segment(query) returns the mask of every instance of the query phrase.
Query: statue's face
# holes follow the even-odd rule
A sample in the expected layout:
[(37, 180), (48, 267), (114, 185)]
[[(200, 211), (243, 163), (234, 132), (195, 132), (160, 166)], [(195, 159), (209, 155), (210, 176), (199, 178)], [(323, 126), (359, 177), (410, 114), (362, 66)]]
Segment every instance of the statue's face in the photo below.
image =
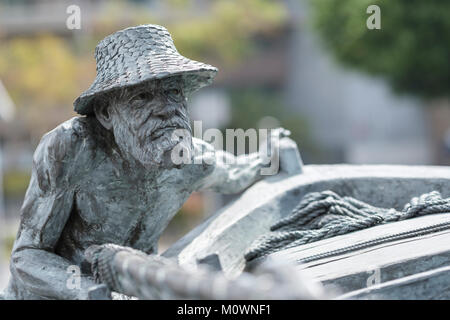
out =
[(126, 89), (123, 94), (110, 108), (112, 127), (115, 139), (121, 151), (130, 154), (144, 166), (148, 168), (157, 166), (168, 168), (173, 167), (170, 154), (172, 150), (180, 141), (173, 132), (177, 129), (184, 129), (184, 137), (181, 142), (190, 152), (192, 143), (191, 129), (187, 109), (187, 102), (183, 90), (182, 82), (180, 77), (172, 77), (152, 82), (149, 84), (132, 89)]

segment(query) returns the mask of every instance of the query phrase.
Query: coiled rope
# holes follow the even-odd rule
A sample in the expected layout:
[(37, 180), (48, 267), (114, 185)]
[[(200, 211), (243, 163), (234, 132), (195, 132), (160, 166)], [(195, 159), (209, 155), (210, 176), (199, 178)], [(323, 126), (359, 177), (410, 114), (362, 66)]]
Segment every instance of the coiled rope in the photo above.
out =
[(400, 212), (392, 208), (388, 209), (375, 207), (351, 197), (342, 197), (332, 191), (308, 193), (290, 215), (276, 222), (271, 228), (272, 232), (257, 239), (245, 253), (245, 259), (249, 261), (277, 251), (336, 236), (378, 225), (407, 219), (429, 214), (444, 213), (450, 213), (450, 198), (443, 199), (440, 193), (436, 191), (424, 194), (419, 197), (414, 197)]

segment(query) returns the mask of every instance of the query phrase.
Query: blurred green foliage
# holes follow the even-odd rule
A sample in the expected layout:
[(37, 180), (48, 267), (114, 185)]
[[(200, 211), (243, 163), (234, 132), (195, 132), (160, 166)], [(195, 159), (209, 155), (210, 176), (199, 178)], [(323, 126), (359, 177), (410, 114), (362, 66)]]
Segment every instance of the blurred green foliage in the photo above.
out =
[(116, 23), (126, 10), (129, 16), (133, 17), (131, 24), (159, 24), (165, 26), (170, 32), (177, 48), (183, 55), (195, 59), (211, 59), (220, 63), (234, 63), (246, 55), (253, 53), (252, 48), (252, 37), (256, 34), (273, 34), (283, 27), (287, 18), (286, 6), (282, 2), (267, 0), (242, 0), (238, 1), (222, 0), (209, 0), (206, 6), (199, 7), (195, 0), (170, 0), (164, 1), (170, 10), (170, 17), (155, 14), (149, 10), (138, 6), (132, 8), (128, 1), (113, 1), (98, 19), (103, 26), (109, 26), (111, 32), (116, 31), (117, 27)]
[(4, 171), (3, 181), (4, 193), (6, 197), (17, 198), (22, 198), (28, 186), (30, 179), (30, 173), (22, 171)]
[(9, 260), (12, 250), (16, 235), (13, 233), (11, 233), (3, 237), (3, 243), (2, 241), (3, 246), (1, 247), (0, 248), (0, 258), (4, 258), (5, 260)]
[[(449, 96), (450, 90), (450, 1), (432, 0), (426, 1), (416, 0), (314, 0), (310, 2), (314, 9), (314, 23), (322, 35), (325, 42), (332, 50), (338, 59), (345, 64), (368, 72), (372, 74), (385, 76), (399, 92), (407, 92), (428, 98), (434, 97)], [(366, 25), (366, 20), (371, 15), (366, 12), (368, 5), (378, 5), (381, 10), (381, 30), (369, 30)]]
[(54, 104), (65, 102), (68, 96), (72, 95), (75, 89), (73, 79), (76, 79), (76, 65), (74, 56), (66, 42), (52, 36), (48, 35), (35, 38), (15, 38), (7, 42), (1, 47), (0, 56), (0, 73), (3, 79), (7, 84), (9, 92), (17, 104), (21, 105), (31, 100), (34, 104), (38, 104), (44, 106), (49, 103)]
[(15, 37), (8, 40), (2, 40), (2, 46), (0, 46), (0, 78), (11, 96), (16, 106), (18, 116), (25, 121), (32, 136), (36, 140), (45, 132), (53, 128), (62, 120), (66, 119), (73, 115), (71, 106), (73, 101), (89, 84), (95, 78), (95, 62), (91, 57), (83, 56), (77, 56), (73, 47), (68, 40), (48, 34), (32, 37)]
[[(283, 26), (286, 19), (286, 11), (284, 6), (278, 2), (274, 1), (260, 0), (242, 0), (238, 1), (220, 0), (211, 1), (210, 11), (206, 14), (188, 19), (184, 19), (180, 21), (166, 23), (173, 36), (176, 45), (183, 54), (189, 57), (198, 58), (212, 57), (226, 63), (236, 62), (239, 58), (252, 53), (252, 37), (256, 34), (273, 33)], [(192, 5), (192, 1), (184, 1), (186, 6)]]

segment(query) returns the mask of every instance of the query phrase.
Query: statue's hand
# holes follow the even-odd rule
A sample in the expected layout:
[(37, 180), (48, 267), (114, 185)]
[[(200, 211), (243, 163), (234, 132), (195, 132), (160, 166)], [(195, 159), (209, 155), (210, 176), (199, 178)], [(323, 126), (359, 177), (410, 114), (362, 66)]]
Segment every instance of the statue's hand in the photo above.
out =
[(266, 168), (262, 171), (262, 175), (273, 175), (279, 172), (280, 150), (280, 141), (288, 136), (292, 133), (288, 130), (283, 128), (277, 128), (275, 129), (271, 129), (267, 139), (260, 144), (259, 154), (262, 161), (270, 170)]
[(270, 132), (270, 138), (273, 139), (279, 139), (290, 136), (291, 134), (290, 130), (285, 129), (280, 127), (281, 128), (271, 129)]
[(267, 141), (263, 142), (263, 148), (260, 148), (260, 155), (264, 163), (270, 165), (270, 168), (265, 168), (264, 175), (272, 175), (279, 172), (279, 167), (285, 172), (289, 174), (297, 174), (302, 172), (302, 166), (303, 164), (296, 143), (288, 136), (292, 133), (288, 130), (283, 128), (279, 128), (275, 129), (272, 129), (268, 138), (271, 144), (267, 144)]

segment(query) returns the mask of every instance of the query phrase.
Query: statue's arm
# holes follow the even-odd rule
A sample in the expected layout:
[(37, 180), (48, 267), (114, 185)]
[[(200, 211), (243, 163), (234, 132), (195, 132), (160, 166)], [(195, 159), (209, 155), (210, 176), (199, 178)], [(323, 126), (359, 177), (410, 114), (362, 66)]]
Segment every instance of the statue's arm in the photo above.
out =
[(288, 158), (283, 155), (284, 159), (293, 163), (285, 165), (284, 171), (288, 172), (299, 171), (301, 160), (295, 142), (288, 138), (290, 131), (282, 128), (271, 129), (269, 136), (263, 138), (259, 151), (245, 155), (235, 156), (228, 152), (221, 150), (214, 150), (213, 146), (202, 140), (193, 138), (195, 155), (214, 165), (214, 171), (200, 182), (198, 190), (207, 189), (212, 189), (218, 192), (227, 194), (238, 193), (242, 191), (265, 176), (278, 174), (280, 167), (280, 151), (291, 149)]
[[(37, 198), (27, 198), (25, 203), (28, 207), (26, 214), (32, 214), (33, 218), (22, 222), (20, 231), (13, 249), (11, 260), (11, 273), (17, 286), (24, 295), (34, 299), (39, 297), (54, 299), (87, 299), (87, 289), (95, 284), (93, 280), (87, 276), (81, 276), (80, 288), (66, 285), (73, 279), (69, 268), (73, 263), (55, 254), (54, 249), (70, 213), (71, 195), (56, 193)], [(71, 282), (76, 284), (78, 280)]]
[(201, 142), (203, 160), (211, 163), (214, 167), (212, 173), (200, 181), (198, 190), (211, 189), (217, 192), (227, 194), (231, 194), (240, 192), (262, 178), (261, 169), (266, 166), (261, 156), (257, 152), (246, 155), (235, 156), (228, 152), (221, 150), (217, 150), (215, 151), (213, 146), (203, 141)]
[[(87, 276), (82, 276), (79, 289), (67, 285), (72, 275), (69, 268), (73, 263), (55, 254), (55, 248), (72, 210), (74, 198), (74, 191), (69, 182), (66, 175), (67, 169), (66, 156), (71, 152), (66, 148), (74, 146), (66, 143), (66, 137), (52, 133), (43, 138), (34, 155), (32, 175), (21, 212), (21, 223), (11, 258), (11, 275), (17, 289), (24, 298), (77, 299), (87, 299), (87, 289), (94, 284), (93, 280)], [(70, 283), (77, 284), (76, 280)]]

